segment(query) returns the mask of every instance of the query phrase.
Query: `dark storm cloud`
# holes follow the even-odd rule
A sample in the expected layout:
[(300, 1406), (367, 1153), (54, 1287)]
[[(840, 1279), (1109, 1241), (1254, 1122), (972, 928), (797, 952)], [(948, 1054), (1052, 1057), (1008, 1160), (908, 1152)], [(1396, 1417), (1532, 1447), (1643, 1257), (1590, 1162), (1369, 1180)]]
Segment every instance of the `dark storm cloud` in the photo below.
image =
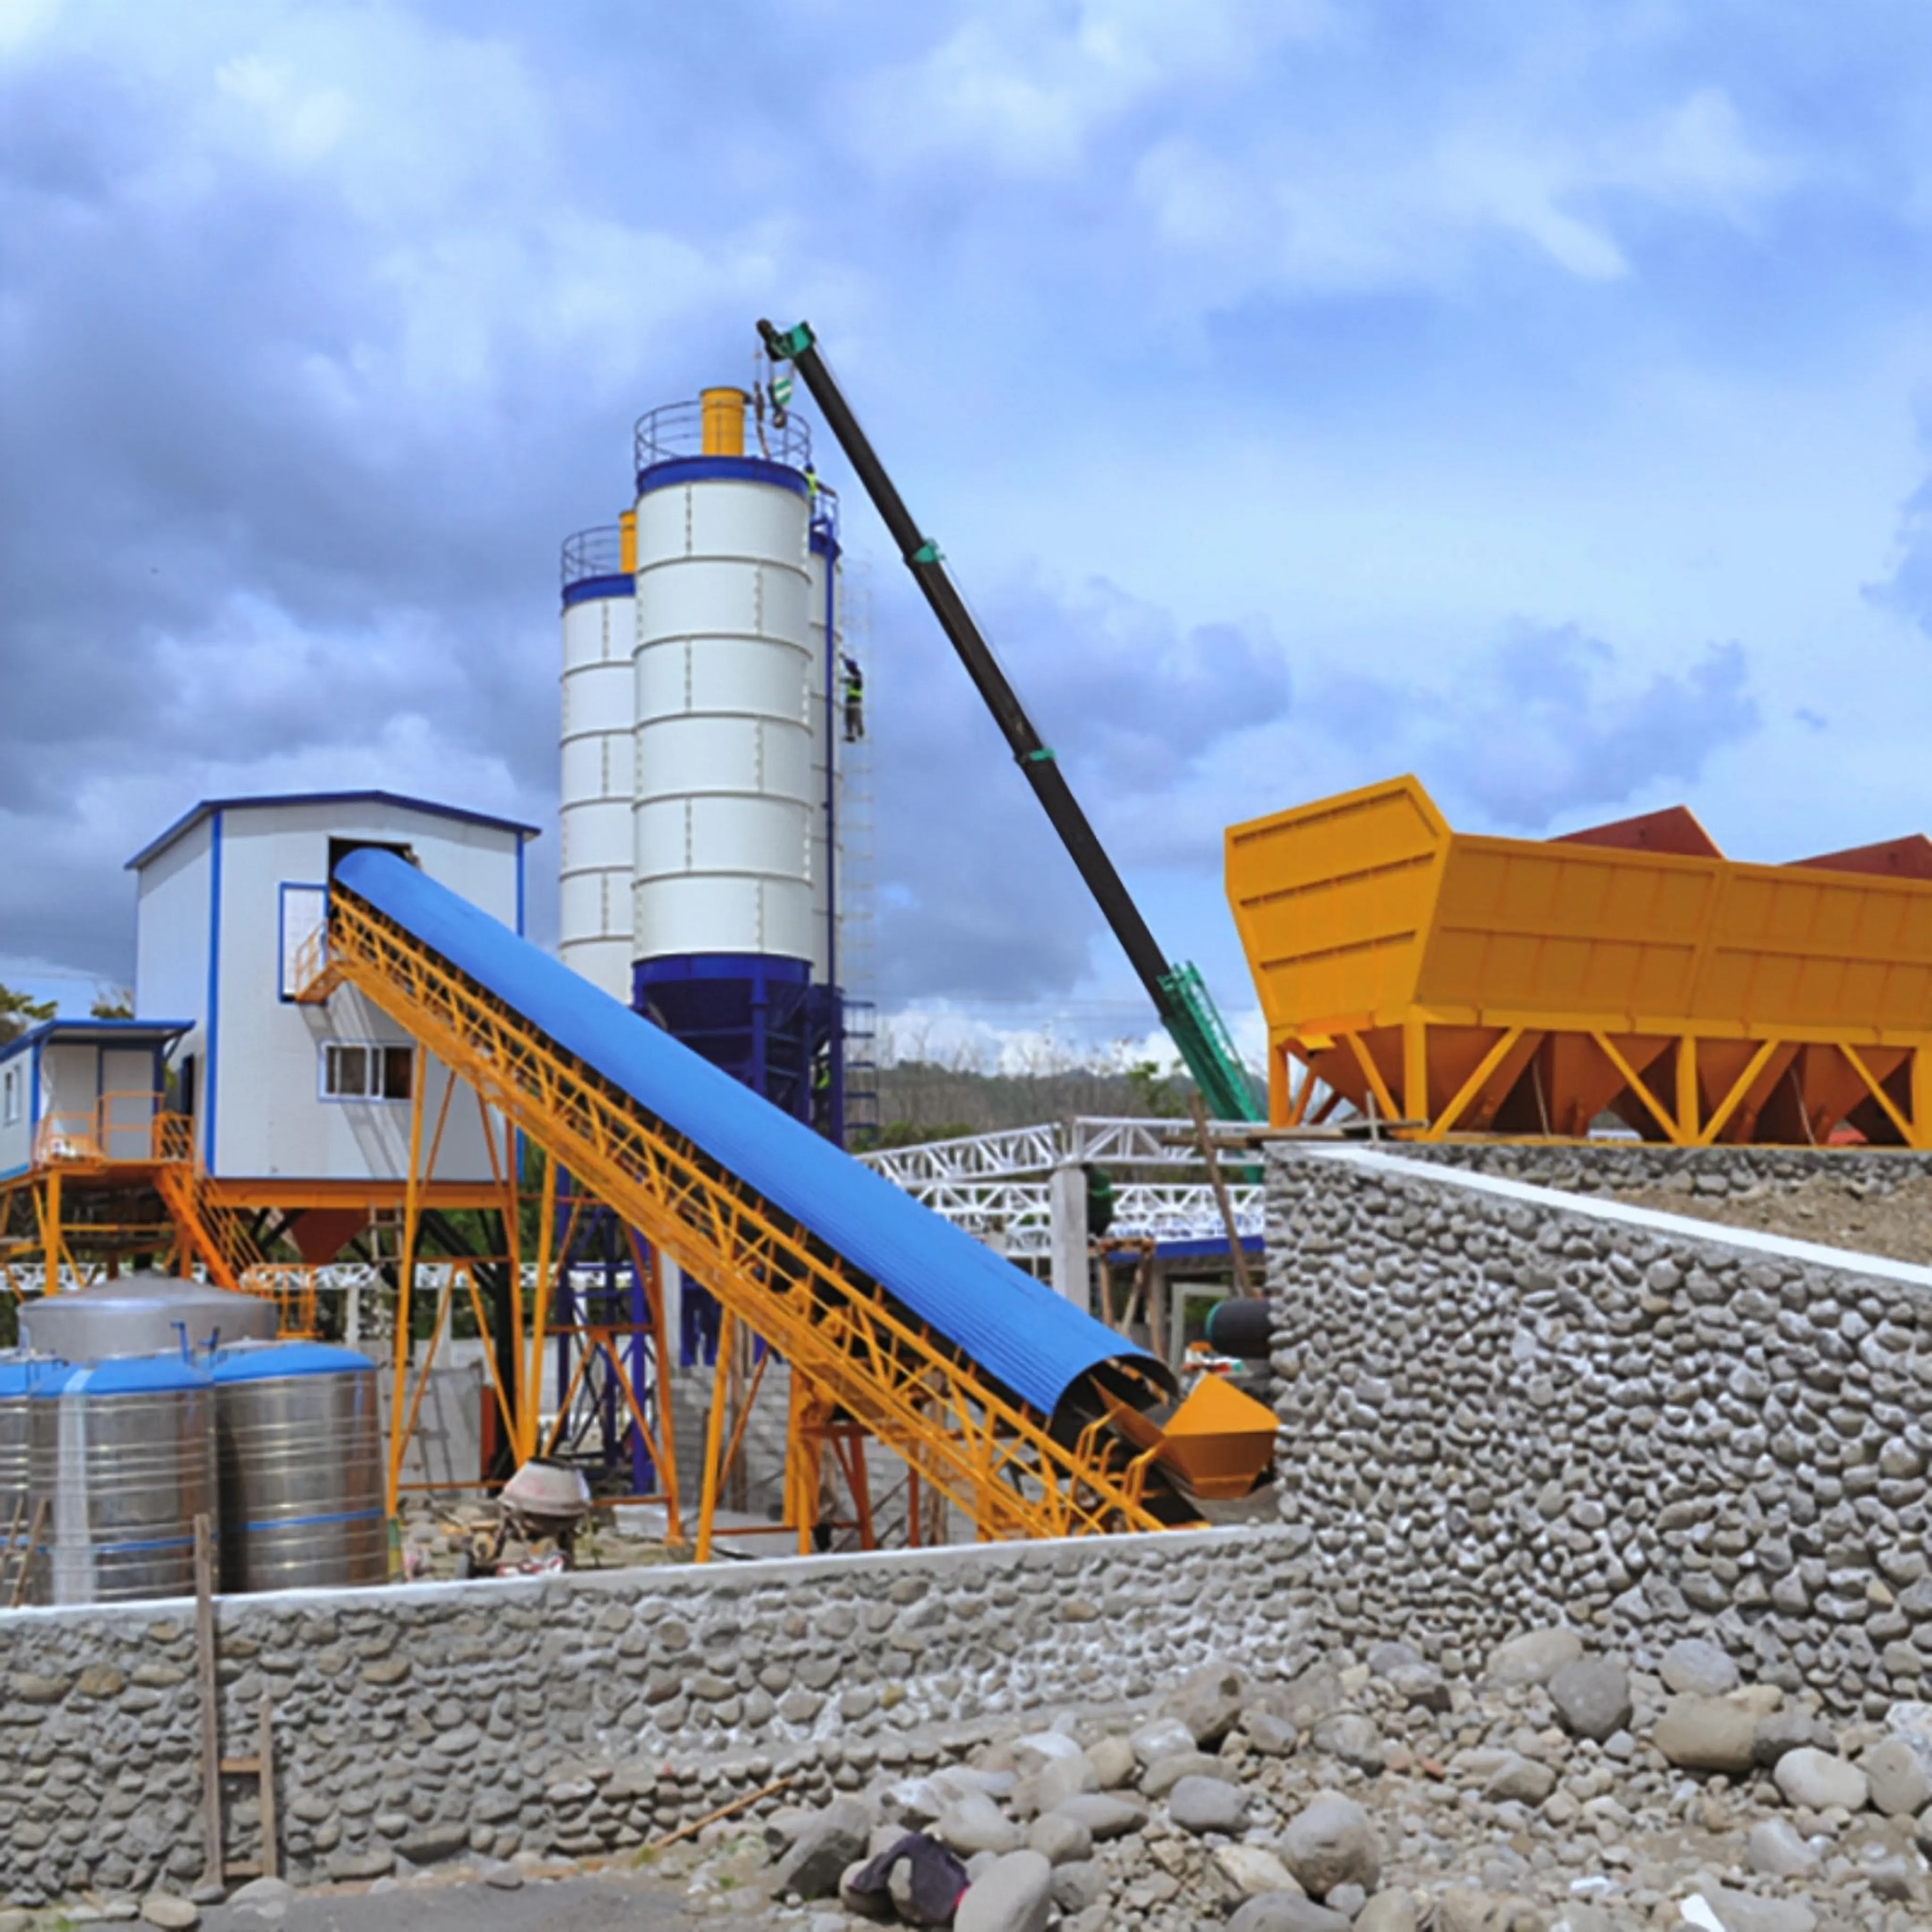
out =
[(1612, 646), (1574, 626), (1522, 625), (1446, 685), (1394, 686), (1374, 679), (1343, 676), (1325, 682), (1312, 698), (1305, 722), (1381, 758), (1389, 771), (1406, 763), (1448, 800), (1467, 801), (1497, 829), (1535, 834), (1582, 812), (1613, 812), (1666, 783), (1688, 786), (1699, 778), (1713, 752), (1753, 736), (1761, 724), (1744, 651), (1736, 643), (1709, 645), (1679, 670), (1630, 678)]
[[(1090, 943), (1102, 929), (1097, 910), (1000, 736), (925, 607), (896, 585), (882, 600), (876, 676), (879, 785), (902, 805), (881, 824), (880, 876), (894, 886), (880, 902), (880, 992), (892, 1002), (923, 994), (962, 998), (994, 989), (1012, 998), (1040, 998), (1084, 976)], [(1170, 612), (1097, 579), (1064, 596), (1031, 580), (987, 599), (978, 618), (1040, 733), (1050, 742), (1103, 843), (1122, 868), (1169, 856), (1160, 820), (1175, 790), (1226, 736), (1278, 718), (1289, 705), (1290, 679), (1284, 653), (1265, 626), (1220, 622), (1184, 628)], [(1218, 861), (1212, 836), (1189, 839), (1184, 861), (1199, 868)]]
[[(1708, 633), (1749, 640), (1673, 662), (1668, 625), (1630, 622), (1623, 561), (1565, 545), (1564, 517), (1602, 508), (1638, 550), (1662, 525), (1696, 549), (1729, 476), (1755, 468), (1758, 416), (1820, 370), (1873, 364), (1859, 344), (1911, 334), (1924, 26), (1832, 34), (1803, 2), (1661, 4), (1629, 32), (1615, 8), (1484, 0), (1419, 38), (1406, 0), (852, 0), (789, 9), (182, 0), (164, 10), (45, 9), (38, 33), (0, 18), (0, 950), (124, 977), (130, 899), (120, 861), (200, 792), (384, 783), (542, 820), (554, 808), (555, 544), (612, 518), (627, 482), (628, 423), (650, 404), (748, 370), (750, 319), (810, 314), (921, 509), (944, 531), (980, 505), (972, 583), (996, 645), (1137, 890), (1181, 878), (1197, 892), (1228, 820), (1409, 766), (1498, 825), (1534, 830), (1688, 783), (1756, 724), (1748, 671), (1780, 646), (1767, 634), (1795, 574), (1780, 556), (1739, 566)], [(874, 658), (883, 956), (896, 998), (1064, 996), (1088, 972), (1100, 926), (993, 728), (843, 478), (855, 550), (881, 559)], [(1684, 439), (1685, 488), (1660, 508), (1609, 424), (1736, 398), (1705, 445)], [(1064, 588), (1028, 572), (1158, 512), (1162, 544), (1084, 552), (1114, 580)], [(1511, 609), (1622, 612), (1611, 648), (1562, 625), (1474, 646)], [(1932, 624), (1932, 541), (1916, 507), (1892, 591)], [(1472, 450), (1521, 452), (1486, 478), (1496, 528), (1471, 541), (1472, 512), (1452, 482)], [(1071, 548), (1033, 466), (1088, 496)], [(1546, 483), (1591, 451), (1591, 490), (1551, 509)], [(1336, 569), (1282, 534), (1334, 525)], [(534, 925), (544, 932), (554, 847), (532, 865)], [(1342, 478), (1355, 446), (1392, 437), (1399, 453)], [(1345, 664), (1303, 590), (1356, 640)]]

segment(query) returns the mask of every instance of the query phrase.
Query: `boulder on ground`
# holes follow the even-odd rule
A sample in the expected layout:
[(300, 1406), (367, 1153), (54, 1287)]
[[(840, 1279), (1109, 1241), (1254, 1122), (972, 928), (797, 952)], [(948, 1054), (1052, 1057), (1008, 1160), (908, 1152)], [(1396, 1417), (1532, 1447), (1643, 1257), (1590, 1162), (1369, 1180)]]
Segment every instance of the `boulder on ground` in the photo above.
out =
[(1190, 1673), (1164, 1702), (1163, 1711), (1186, 1726), (1196, 1747), (1206, 1751), (1218, 1745), (1234, 1726), (1242, 1714), (1245, 1698), (1244, 1682), (1238, 1672), (1228, 1664), (1216, 1662)]
[(1686, 1696), (1673, 1699), (1655, 1725), (1651, 1742), (1670, 1763), (1685, 1769), (1736, 1773), (1749, 1770), (1755, 1760), (1756, 1737), (1760, 1721), (1750, 1712), (1721, 1698)]
[(1312, 1747), (1367, 1774), (1376, 1775), (1383, 1769), (1386, 1760), (1385, 1748), (1376, 1724), (1366, 1717), (1352, 1713), (1340, 1713), (1323, 1719), (1315, 1726), (1311, 1740)]
[(1932, 1782), (1910, 1744), (1896, 1736), (1886, 1738), (1864, 1751), (1858, 1762), (1869, 1782), (1870, 1800), (1874, 1808), (1888, 1818), (1917, 1814), (1932, 1799)]
[(1658, 1672), (1667, 1689), (1675, 1694), (1708, 1697), (1720, 1696), (1738, 1687), (1740, 1679), (1738, 1668), (1727, 1653), (1715, 1643), (1702, 1638), (1684, 1638), (1670, 1646), (1659, 1661)]
[(1802, 1877), (1816, 1868), (1820, 1856), (1786, 1819), (1776, 1818), (1761, 1820), (1750, 1830), (1747, 1844), (1747, 1860), (1752, 1870), (1764, 1875), (1781, 1878)]
[(1607, 1659), (1582, 1659), (1558, 1667), (1549, 1680), (1548, 1690), (1560, 1720), (1571, 1735), (1601, 1743), (1628, 1724), (1633, 1710), (1628, 1672), (1622, 1665)]
[(1319, 1899), (1335, 1887), (1352, 1882), (1373, 1894), (1381, 1878), (1381, 1843), (1366, 1811), (1360, 1805), (1336, 1792), (1322, 1792), (1291, 1820), (1280, 1840), (1279, 1852), (1298, 1882), (1311, 1895)]
[(1031, 1850), (1019, 1850), (1004, 1855), (962, 1894), (953, 1922), (956, 1932), (1044, 1932), (1051, 1910), (1053, 1869), (1045, 1857)]
[(1072, 1819), (1086, 1826), (1097, 1843), (1136, 1832), (1147, 1822), (1150, 1814), (1146, 1806), (1110, 1793), (1091, 1793), (1069, 1798), (1054, 1808), (1056, 1815)]
[(1176, 1826), (1199, 1835), (1214, 1832), (1232, 1836), (1245, 1829), (1248, 1822), (1248, 1800), (1241, 1787), (1222, 1778), (1191, 1775), (1180, 1780), (1170, 1793), (1168, 1802), (1169, 1817)]
[(1198, 1748), (1192, 1732), (1178, 1717), (1163, 1714), (1137, 1727), (1130, 1736), (1129, 1742), (1139, 1763), (1144, 1769), (1165, 1757), (1195, 1753)]
[(1265, 1846), (1238, 1842), (1218, 1847), (1213, 1854), (1216, 1867), (1245, 1898), (1278, 1892), (1299, 1893), (1301, 1888), (1278, 1856)]
[(1294, 1724), (1288, 1719), (1267, 1709), (1250, 1709), (1244, 1714), (1241, 1730), (1250, 1748), (1262, 1756), (1288, 1756), (1294, 1750), (1299, 1736)]
[(1138, 1764), (1132, 1744), (1125, 1736), (1110, 1736), (1100, 1738), (1088, 1748), (1084, 1754), (1096, 1771), (1100, 1790), (1114, 1790), (1132, 1779)]
[(1504, 1642), (1490, 1653), (1485, 1675), (1491, 1683), (1504, 1688), (1546, 1684), (1557, 1670), (1581, 1658), (1582, 1642), (1576, 1631), (1561, 1627), (1532, 1630)]
[(1817, 1811), (1837, 1807), (1853, 1813), (1863, 1808), (1870, 1795), (1870, 1783), (1864, 1772), (1843, 1758), (1813, 1747), (1803, 1747), (1781, 1756), (1773, 1769), (1772, 1777), (1787, 1801)]
[(847, 1868), (865, 1856), (874, 1820), (870, 1808), (858, 1799), (842, 1797), (815, 1815), (800, 1830), (774, 1873), (774, 1882), (778, 1892), (793, 1892), (805, 1899), (828, 1896), (837, 1888)]
[(1026, 1835), (1028, 1846), (1046, 1858), (1053, 1866), (1085, 1861), (1091, 1858), (1094, 1841), (1090, 1831), (1076, 1820), (1056, 1812), (1048, 1812), (1034, 1820)]

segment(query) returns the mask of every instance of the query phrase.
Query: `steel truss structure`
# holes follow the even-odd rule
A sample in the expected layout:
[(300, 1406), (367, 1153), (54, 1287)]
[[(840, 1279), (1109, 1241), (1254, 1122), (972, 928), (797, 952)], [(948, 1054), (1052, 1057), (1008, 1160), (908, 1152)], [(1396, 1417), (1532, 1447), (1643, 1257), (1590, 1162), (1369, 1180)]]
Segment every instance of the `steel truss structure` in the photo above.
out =
[[(794, 1391), (786, 1502), (801, 1551), (811, 1547), (820, 1464), (856, 1430), (900, 1456), (922, 1486), (944, 1496), (986, 1539), (1053, 1537), (1162, 1527), (1152, 1504), (1166, 1495), (1148, 1450), (1137, 1451), (1117, 1434), (1103, 1401), (1098, 1413), (1059, 1426), (993, 1385), (952, 1346), (898, 1304), (884, 1285), (856, 1269), (746, 1184), (554, 1044), (541, 1030), (460, 974), (432, 950), (338, 884), (332, 890), (325, 953), (298, 974), (303, 999), (322, 1001), (340, 985), (352, 984), (540, 1150), (544, 1167), (535, 1307), (513, 1307), (516, 1385), (502, 1389), (521, 1453), (537, 1449), (537, 1358), (554, 1278), (556, 1204), (568, 1196), (601, 1201), (639, 1240), (668, 1257), (716, 1298), (725, 1314), (778, 1352), (790, 1366)], [(695, 1541), (700, 1561), (712, 1553), (722, 1477), (730, 1459), (724, 1400), (713, 1398)], [(411, 1186), (434, 1166), (420, 1100), (412, 1107)], [(419, 1216), (406, 1202), (401, 1280), (410, 1276)], [(640, 1414), (661, 1449), (670, 1443), (668, 1417)], [(720, 1347), (720, 1377), (735, 1350)]]
[[(1117, 1241), (1226, 1242), (1226, 1228), (1212, 1185), (1204, 1178), (1204, 1164), (1197, 1141), (1184, 1122), (1137, 1118), (1077, 1117), (1067, 1120), (872, 1152), (860, 1157), (925, 1204), (1018, 1260), (1042, 1259), (1049, 1254), (1052, 1238), (1051, 1174), (1064, 1167), (1102, 1166), (1114, 1176), (1114, 1210), (1107, 1238)], [(1264, 1231), (1264, 1190), (1259, 1184), (1232, 1181), (1227, 1188), (1239, 1234), (1259, 1238)], [(1250, 1152), (1243, 1129), (1215, 1133), (1216, 1148), (1236, 1160)]]

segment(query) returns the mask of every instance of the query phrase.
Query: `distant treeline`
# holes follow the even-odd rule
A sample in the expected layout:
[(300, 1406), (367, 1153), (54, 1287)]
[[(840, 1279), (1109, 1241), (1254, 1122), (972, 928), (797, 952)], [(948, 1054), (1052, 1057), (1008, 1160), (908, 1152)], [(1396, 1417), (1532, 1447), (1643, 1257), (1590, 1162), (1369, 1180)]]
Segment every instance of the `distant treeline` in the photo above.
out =
[(1183, 1076), (1163, 1076), (1151, 1062), (1119, 1070), (1075, 1066), (1030, 1074), (986, 1072), (927, 1060), (906, 1060), (880, 1067), (878, 1075), (880, 1130), (878, 1144), (890, 1147), (1036, 1124), (1074, 1115), (1178, 1116), (1186, 1114), (1190, 1084)]

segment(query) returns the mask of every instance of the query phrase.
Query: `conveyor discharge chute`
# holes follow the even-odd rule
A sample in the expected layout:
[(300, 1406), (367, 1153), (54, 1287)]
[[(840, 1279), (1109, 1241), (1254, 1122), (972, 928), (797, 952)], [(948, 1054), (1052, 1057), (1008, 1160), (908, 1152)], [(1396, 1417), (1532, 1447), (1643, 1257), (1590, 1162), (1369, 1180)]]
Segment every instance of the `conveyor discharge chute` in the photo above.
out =
[(983, 1536), (1024, 1537), (1154, 1528), (1195, 1516), (1170, 1480), (1186, 1474), (1162, 1450), (1129, 1438), (1118, 1420), (1162, 1405), (1174, 1386), (1165, 1366), (392, 853), (368, 848), (339, 862), (331, 896), (326, 965), (308, 998), (345, 982), (356, 986), (650, 1242), (654, 1243), (791, 1365), (796, 1400), (859, 1424), (961, 1508)]
[(1544, 842), (1454, 833), (1417, 779), (1403, 777), (1228, 829), (1226, 886), (1270, 1030), (1270, 1117), (1276, 1126), (1308, 1125), (1345, 1102), (1423, 1139), (1462, 1133), (1580, 1137), (1607, 1111), (1645, 1139), (1689, 1145), (1726, 1142), (1816, 1144), (1838, 1138), (1932, 1148), (1932, 848), (1914, 838), (1776, 866), (1729, 861), (1682, 807)]

